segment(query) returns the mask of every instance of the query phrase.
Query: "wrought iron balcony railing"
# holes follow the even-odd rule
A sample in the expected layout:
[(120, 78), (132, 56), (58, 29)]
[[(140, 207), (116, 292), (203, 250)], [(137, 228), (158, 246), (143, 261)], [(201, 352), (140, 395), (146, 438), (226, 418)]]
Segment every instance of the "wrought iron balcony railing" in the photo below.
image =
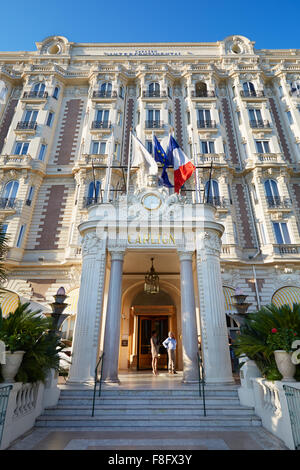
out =
[(110, 129), (111, 127), (111, 122), (109, 121), (93, 121), (92, 124), (92, 129)]
[(208, 199), (206, 194), (205, 197), (205, 202), (206, 202), (214, 206), (214, 207), (225, 208), (226, 206), (226, 200), (224, 197), (218, 196), (209, 196)]
[(241, 97), (259, 97), (257, 98), (263, 97), (265, 96), (264, 91), (258, 91), (252, 90), (254, 91), (246, 90), (241, 90), (240, 93)]
[(199, 91), (200, 90), (196, 91), (194, 89), (191, 93), (192, 98), (205, 97), (215, 97), (215, 91), (211, 90)]
[(19, 121), (17, 124), (17, 130), (36, 130), (37, 126), (37, 122), (35, 121)]
[(211, 129), (215, 129), (216, 127), (216, 122), (213, 120), (199, 120), (198, 119), (197, 124), (198, 129), (203, 128)]
[(250, 124), (251, 128), (260, 129), (266, 128), (270, 128), (270, 124), (268, 120), (250, 120)]
[(0, 198), (0, 209), (12, 209), (16, 207), (17, 199), (15, 198)]
[(149, 91), (143, 91), (143, 97), (146, 98), (154, 98), (167, 97), (167, 95), (165, 91), (159, 91), (153, 90), (155, 91), (151, 91), (147, 90)]
[(291, 202), (289, 198), (284, 198), (280, 196), (266, 196), (267, 202), (269, 208), (290, 208), (291, 204)]
[(117, 98), (117, 92), (115, 91), (106, 91), (96, 90), (94, 91), (93, 92), (93, 98)]
[(33, 98), (40, 99), (46, 99), (48, 96), (48, 92), (34, 91), (30, 91), (28, 92), (24, 92), (23, 95), (23, 99), (29, 99)]
[(145, 121), (145, 127), (148, 129), (163, 129), (164, 127), (164, 123), (162, 121), (156, 120), (150, 120), (152, 121), (147, 120), (149, 121)]

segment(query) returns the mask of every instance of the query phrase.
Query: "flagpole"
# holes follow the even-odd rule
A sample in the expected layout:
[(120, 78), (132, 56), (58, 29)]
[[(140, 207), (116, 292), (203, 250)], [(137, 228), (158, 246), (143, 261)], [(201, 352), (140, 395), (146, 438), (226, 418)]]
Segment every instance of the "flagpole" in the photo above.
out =
[(130, 170), (131, 161), (132, 145), (132, 128), (130, 128), (129, 148), (128, 155), (128, 163), (127, 174), (126, 191), (127, 197), (128, 195), (129, 188)]
[(112, 138), (111, 138), (108, 144), (109, 145), (108, 154), (108, 165), (106, 171), (105, 185), (104, 196), (104, 203), (109, 202), (109, 194), (111, 182), (111, 170), (113, 151), (113, 145)]
[(196, 149), (196, 145), (194, 141), (193, 128), (191, 128), (192, 134), (192, 151), (195, 168), (195, 181), (196, 199), (196, 203), (200, 203), (201, 201), (200, 193), (199, 180), (199, 176), (198, 172), (196, 155), (197, 155)]

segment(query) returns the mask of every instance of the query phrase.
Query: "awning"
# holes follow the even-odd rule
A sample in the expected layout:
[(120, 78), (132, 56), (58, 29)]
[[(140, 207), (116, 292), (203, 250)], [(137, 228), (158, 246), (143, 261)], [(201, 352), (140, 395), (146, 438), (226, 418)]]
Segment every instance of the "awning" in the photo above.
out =
[(285, 304), (287, 304), (292, 308), (294, 303), (300, 303), (300, 287), (290, 286), (286, 287), (284, 287), (276, 291), (272, 298), (272, 303), (279, 307)]
[(231, 312), (235, 312), (235, 310), (233, 306), (231, 305), (234, 301), (234, 299), (230, 296), (233, 296), (235, 292), (234, 289), (226, 286), (223, 286), (224, 301), (225, 307), (225, 311), (226, 313)]
[(29, 303), (28, 309), (29, 309), (34, 312), (37, 311), (41, 310), (41, 313), (44, 314), (51, 313), (52, 311), (51, 307), (48, 305), (44, 306), (46, 305), (41, 304), (38, 302), (32, 301), (23, 297), (20, 297), (21, 304), (22, 303)]
[(72, 315), (76, 315), (77, 314), (77, 310), (79, 294), (79, 288), (75, 288), (77, 289), (74, 289), (67, 294), (67, 298), (65, 302), (66, 303), (68, 304), (64, 312)]
[(15, 311), (18, 306), (19, 300), (19, 296), (15, 293), (14, 292), (3, 289), (1, 289), (0, 292), (0, 304), (2, 309), (2, 313), (3, 317), (9, 316), (8, 315), (8, 314)]

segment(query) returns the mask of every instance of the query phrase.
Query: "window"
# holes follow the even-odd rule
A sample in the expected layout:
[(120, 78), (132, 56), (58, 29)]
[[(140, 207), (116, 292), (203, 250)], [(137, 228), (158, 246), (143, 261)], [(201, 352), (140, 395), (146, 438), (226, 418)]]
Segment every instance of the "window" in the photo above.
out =
[(200, 128), (203, 127), (209, 127), (209, 126), (211, 123), (211, 114), (209, 109), (199, 109), (197, 110), (198, 118), (198, 124)]
[(190, 123), (190, 112), (187, 112), (187, 122), (189, 126)]
[(101, 182), (97, 180), (98, 181), (91, 181), (89, 184), (88, 190), (87, 205), (89, 205), (93, 202), (95, 201), (96, 202), (100, 194), (101, 190)]
[(239, 244), (238, 235), (236, 222), (233, 222), (233, 232), (234, 238), (234, 242), (237, 246)]
[(152, 140), (147, 140), (146, 143), (146, 147), (149, 153), (152, 155), (153, 145)]
[(37, 83), (33, 86), (32, 90), (35, 96), (42, 97), (45, 91), (45, 85), (42, 81), (41, 83)]
[(15, 155), (26, 155), (28, 150), (29, 144), (29, 142), (16, 142), (15, 151)]
[(171, 98), (172, 98), (172, 89), (169, 85), (167, 89), (168, 93), (168, 97)]
[(281, 85), (280, 85), (278, 89), (279, 89), (279, 95), (281, 99), (283, 96), (283, 89)]
[(296, 96), (300, 96), (300, 81), (298, 80), (296, 81), (295, 81), (290, 84), (291, 88), (291, 94)]
[(2, 224), (2, 235), (6, 235), (8, 226), (8, 224)]
[(232, 203), (232, 197), (231, 188), (230, 184), (227, 184), (228, 191), (229, 201), (231, 205)]
[(160, 121), (160, 110), (156, 110), (155, 109), (151, 110), (148, 110), (147, 113), (148, 119), (147, 119), (149, 123), (159, 123)]
[(260, 109), (250, 109), (248, 110), (249, 114), (250, 124), (252, 127), (258, 127), (262, 126), (263, 122), (261, 111)]
[(105, 109), (98, 109), (96, 113), (96, 121), (99, 122), (103, 122), (107, 123), (109, 120), (109, 110)]
[(122, 86), (120, 86), (119, 92), (119, 96), (122, 98), (124, 98), (124, 87)]
[(256, 143), (257, 152), (260, 153), (270, 153), (269, 142), (267, 141), (255, 141)]
[(168, 124), (171, 125), (172, 125), (172, 112), (170, 111), (168, 111)]
[(238, 110), (237, 115), (237, 117), (239, 125), (241, 124), (241, 114)]
[(92, 154), (96, 155), (97, 154), (104, 155), (106, 150), (106, 143), (105, 141), (99, 142), (101, 141), (92, 141)]
[(211, 180), (206, 182), (205, 187), (205, 201), (208, 201), (209, 203), (218, 205), (220, 204), (220, 200), (219, 187), (218, 182), (214, 180)]
[(245, 82), (243, 83), (243, 87), (244, 95), (247, 96), (256, 96), (255, 88), (252, 82)]
[(288, 230), (287, 223), (281, 223), (273, 222), (273, 227), (275, 235), (276, 243), (279, 244), (290, 244), (291, 242)]
[(27, 109), (25, 113), (24, 120), (26, 122), (36, 122), (38, 113), (38, 111), (36, 110)]
[(160, 95), (160, 87), (159, 83), (155, 82), (149, 84), (149, 88), (148, 89), (150, 98), (151, 97), (159, 97)]
[(199, 82), (195, 84), (195, 96), (198, 97), (207, 97), (207, 86), (205, 82)]
[(51, 127), (52, 123), (53, 123), (54, 113), (50, 112), (49, 112), (46, 124), (47, 126)]
[(233, 86), (232, 89), (232, 93), (233, 97), (236, 97), (235, 86)]
[(100, 87), (100, 94), (103, 96), (111, 97), (112, 88), (112, 84), (109, 82), (104, 82), (106, 83), (102, 83)]
[(26, 205), (30, 206), (31, 205), (34, 193), (34, 188), (32, 185), (29, 190), (28, 195), (26, 202)]
[(46, 153), (47, 147), (47, 145), (45, 144), (41, 144), (40, 151), (39, 150), (38, 160), (43, 161)]
[(59, 91), (59, 87), (55, 87), (53, 94), (53, 98), (56, 99), (58, 99)]
[(19, 234), (16, 246), (18, 248), (22, 247), (21, 246), (24, 234), (26, 225), (22, 225), (20, 228)]
[(122, 117), (122, 113), (120, 112), (118, 112), (117, 120), (117, 124), (120, 126), (122, 126), (122, 121), (123, 121)]
[(140, 113), (138, 110), (137, 115), (137, 124), (140, 124)]
[(292, 115), (290, 111), (289, 111), (285, 114), (287, 114), (287, 119), (288, 117), (289, 124), (293, 124), (293, 120)]
[(5, 186), (3, 194), (3, 198), (6, 200), (14, 200), (16, 197), (18, 191), (19, 185), (18, 181), (12, 180), (13, 181), (9, 181)]
[(280, 198), (277, 183), (276, 181), (269, 179), (264, 182), (264, 186), (267, 200), (269, 207), (275, 207), (280, 204)]
[(216, 153), (215, 152), (214, 141), (201, 141), (201, 153), (206, 154)]

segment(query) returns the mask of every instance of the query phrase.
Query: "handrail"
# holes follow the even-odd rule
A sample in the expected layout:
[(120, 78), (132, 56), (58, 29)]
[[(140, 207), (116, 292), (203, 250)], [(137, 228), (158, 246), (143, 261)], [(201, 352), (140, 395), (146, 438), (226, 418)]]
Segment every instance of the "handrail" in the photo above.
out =
[[(199, 369), (198, 367), (199, 373), (199, 396), (202, 397), (203, 404), (204, 416), (206, 416), (206, 411), (205, 392), (205, 371), (200, 352), (198, 352), (198, 361)], [(201, 390), (202, 387), (202, 392)]]
[(7, 408), (10, 392), (13, 387), (12, 385), (4, 385), (0, 384), (0, 444), (1, 446), (2, 435), (5, 422), (5, 420)]
[(300, 400), (300, 390), (296, 388), (291, 385), (285, 385), (284, 383), (283, 387), (285, 394), (287, 402), (290, 419), (293, 438), (294, 444), (296, 450), (300, 450), (300, 406), (299, 408)]
[(95, 400), (97, 384), (98, 380), (97, 381), (98, 375), (98, 369), (100, 364), (101, 364), (101, 368), (99, 382), (99, 392), (98, 397), (102, 396), (101, 395), (102, 374), (103, 368), (103, 360), (104, 352), (102, 352), (99, 357), (99, 359), (95, 368), (94, 387), (93, 399), (92, 412), (92, 417), (94, 416)]

